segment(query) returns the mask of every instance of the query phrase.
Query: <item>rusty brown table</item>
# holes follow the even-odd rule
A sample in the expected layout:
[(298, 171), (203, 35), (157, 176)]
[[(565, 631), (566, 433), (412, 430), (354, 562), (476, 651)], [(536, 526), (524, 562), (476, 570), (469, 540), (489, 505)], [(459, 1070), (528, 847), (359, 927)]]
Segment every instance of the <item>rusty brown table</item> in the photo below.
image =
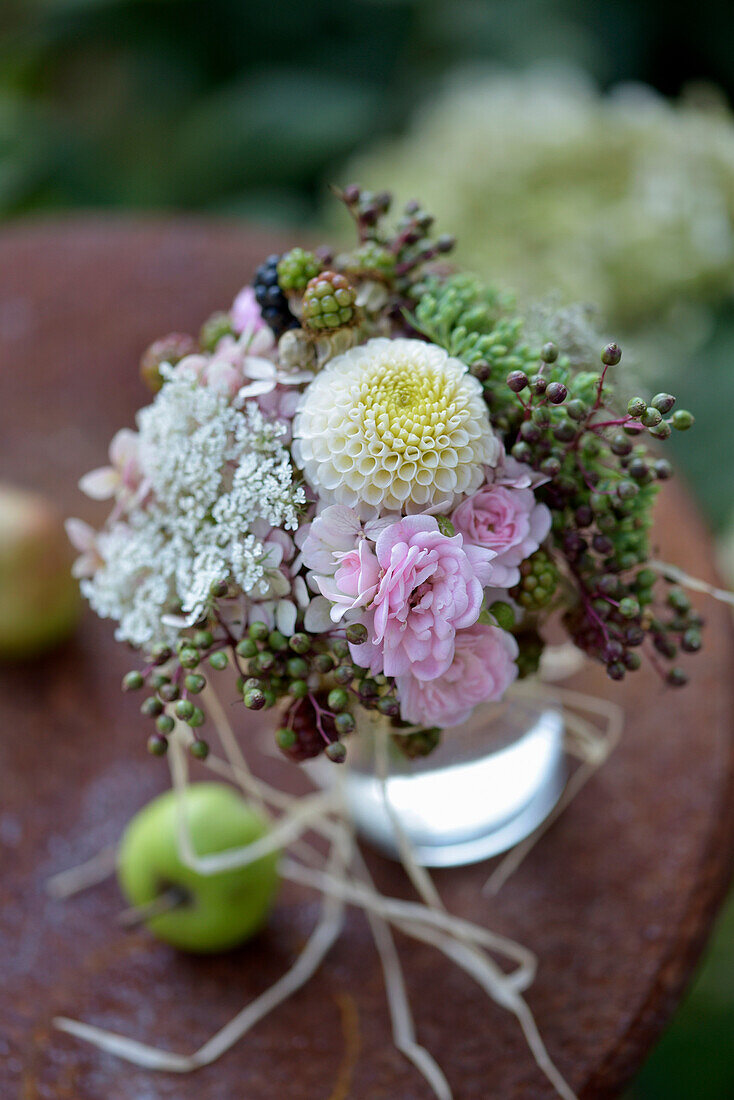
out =
[[(38, 665), (3, 670), (0, 683), (0, 1096), (25, 1100), (189, 1100), (329, 1100), (430, 1097), (425, 1083), (391, 1045), (382, 979), (364, 918), (350, 912), (347, 931), (314, 981), (261, 1024), (219, 1063), (187, 1078), (146, 1073), (51, 1030), (51, 1017), (61, 1012), (182, 1051), (192, 1050), (285, 969), (311, 928), (318, 904), (313, 896), (286, 889), (267, 933), (235, 954), (210, 960), (182, 957), (142, 933), (123, 933), (113, 920), (121, 902), (113, 881), (64, 903), (46, 897), (46, 877), (113, 843), (131, 814), (166, 783), (166, 765), (147, 756), (135, 701), (118, 693), (127, 654), (113, 643), (111, 628), (87, 616), (75, 641)], [(594, 669), (579, 681), (584, 689), (625, 700), (627, 723), (622, 746), (495, 900), (480, 896), (486, 865), (436, 875), (450, 908), (522, 941), (538, 953), (542, 965), (528, 998), (554, 1060), (584, 1100), (617, 1095), (669, 1018), (696, 960), (728, 880), (733, 841), (732, 752), (734, 689), (732, 636), (726, 610), (709, 602), (706, 652), (690, 663), (695, 681), (690, 691), (666, 693), (652, 675), (641, 672), (619, 689)], [(66, 512), (99, 518), (99, 510), (79, 498), (76, 479), (103, 461), (108, 440), (146, 398), (136, 376), (136, 359), (148, 340), (171, 329), (195, 329), (208, 312), (227, 303), (273, 244), (267, 236), (222, 223), (103, 220), (17, 224), (0, 237), (0, 474), (52, 493)], [(553, 1092), (531, 1060), (516, 1023), (426, 946), (401, 941), (420, 1038), (440, 1059), (459, 1100), (544, 1100)], [(660, 518), (660, 551), (698, 575), (712, 575), (710, 544), (693, 507), (679, 489), (666, 488)], [(410, 896), (399, 869), (375, 857), (373, 866), (382, 889)]]

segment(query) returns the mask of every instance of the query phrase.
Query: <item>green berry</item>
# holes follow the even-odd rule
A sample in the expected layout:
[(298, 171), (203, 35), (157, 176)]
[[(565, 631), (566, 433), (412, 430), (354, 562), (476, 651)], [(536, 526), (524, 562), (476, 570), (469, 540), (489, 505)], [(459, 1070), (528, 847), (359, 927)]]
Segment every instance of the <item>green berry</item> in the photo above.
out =
[(163, 703), (155, 696), (148, 696), (143, 702), (140, 709), (142, 714), (147, 717), (155, 718), (163, 712)]
[(200, 660), (200, 655), (198, 651), (192, 647), (182, 648), (179, 654), (179, 661), (182, 667), (190, 669), (196, 668)]
[(639, 397), (633, 397), (628, 403), (627, 408), (628, 414), (637, 419), (643, 416), (647, 409), (647, 404), (643, 398)]
[(670, 422), (673, 428), (680, 431), (688, 430), (694, 424), (694, 417), (689, 411), (681, 409), (673, 412)]
[(672, 410), (676, 400), (674, 396), (666, 393), (658, 393), (653, 398), (651, 402), (652, 406), (660, 411), (664, 416)]
[(438, 729), (434, 728), (419, 731), (409, 734), (393, 734), (392, 738), (395, 745), (406, 758), (411, 759), (428, 756), (438, 746), (442, 732)]
[(341, 736), (352, 732), (356, 727), (356, 722), (352, 714), (348, 712), (343, 712), (335, 715), (334, 723), (337, 731)]
[(285, 750), (291, 749), (295, 746), (297, 739), (296, 733), (292, 729), (285, 727), (280, 727), (275, 732), (275, 737), (276, 743), (280, 749)]
[(266, 696), (262, 689), (258, 688), (251, 688), (244, 693), (244, 703), (247, 708), (253, 710), (259, 710), (264, 708), (266, 704)]
[(655, 427), (662, 421), (662, 414), (655, 408), (649, 405), (641, 416), (641, 421), (644, 426), (650, 428)]
[(337, 741), (328, 745), (325, 750), (325, 754), (332, 762), (341, 764), (346, 760), (347, 752), (346, 748), (341, 742)]
[(258, 653), (258, 648), (255, 642), (250, 638), (244, 638), (236, 645), (236, 653), (240, 656), (247, 659), (252, 658)]
[(189, 751), (193, 757), (200, 760), (204, 760), (208, 757), (210, 749), (208, 743), (202, 739), (196, 739), (189, 745)]
[(347, 692), (341, 688), (335, 688), (328, 693), (327, 704), (330, 711), (337, 713), (346, 710), (349, 702), (349, 697)]
[(257, 621), (251, 624), (249, 628), (249, 635), (252, 640), (262, 642), (266, 640), (270, 632), (265, 622)]
[(188, 700), (180, 700), (176, 705), (175, 710), (176, 716), (183, 721), (188, 722), (194, 712), (194, 705)]
[(161, 756), (167, 752), (168, 744), (166, 737), (158, 733), (154, 733), (148, 738), (147, 745), (148, 750), (152, 755)]
[(287, 661), (286, 666), (287, 672), (290, 677), (295, 679), (302, 678), (308, 675), (309, 669), (309, 663), (301, 657), (292, 657)]
[(354, 678), (353, 670), (351, 665), (342, 665), (337, 668), (334, 673), (334, 679), (341, 685), (346, 685), (351, 683)]
[[(328, 653), (318, 653), (313, 660), (313, 664), (316, 671), (322, 674), (325, 674), (331, 671), (334, 667), (335, 662), (332, 656)], [(343, 654), (345, 657), (347, 654)]]
[(615, 366), (620, 362), (622, 355), (621, 349), (619, 347), (616, 343), (611, 343), (605, 347), (601, 354), (601, 358), (603, 363), (608, 366)]
[(268, 640), (268, 644), (271, 649), (276, 652), (283, 652), (288, 649), (288, 640), (279, 630), (274, 630), (269, 633)]
[(144, 679), (141, 672), (137, 670), (132, 670), (123, 677), (122, 684), (122, 690), (125, 692), (136, 691), (141, 689), (144, 685)]
[(587, 416), (589, 410), (587, 405), (582, 401), (578, 399), (573, 399), (565, 404), (565, 409), (568, 416), (575, 421), (579, 422)]
[(307, 634), (303, 633), (296, 633), (289, 638), (289, 647), (297, 654), (303, 654), (308, 653), (311, 646), (310, 640)]
[(281, 257), (277, 264), (278, 284), (283, 291), (302, 291), (311, 279), (318, 275), (322, 266), (314, 254), (299, 247), (295, 247)]
[(302, 320), (305, 327), (318, 331), (328, 331), (353, 323), (356, 319), (356, 291), (345, 276), (328, 270), (310, 280), (304, 292), (302, 307)]
[(186, 675), (184, 683), (187, 691), (192, 694), (199, 694), (204, 688), (206, 684), (206, 680), (204, 676), (198, 673), (191, 673)]
[(170, 715), (163, 713), (156, 720), (156, 726), (159, 732), (164, 735), (167, 735), (171, 733), (175, 727), (174, 719)]
[(288, 693), (295, 698), (304, 698), (309, 692), (308, 683), (302, 679), (296, 679), (291, 681), (288, 687)]
[(666, 601), (670, 607), (679, 612), (685, 612), (689, 611), (691, 606), (689, 598), (687, 594), (682, 588), (672, 587), (668, 592)]
[(544, 362), (551, 364), (557, 360), (559, 352), (558, 346), (551, 342), (547, 342), (541, 350), (541, 357)]
[(210, 655), (209, 660), (210, 665), (216, 670), (221, 671), (227, 668), (229, 664), (229, 660), (227, 654), (222, 649)]
[(633, 597), (625, 597), (620, 602), (618, 610), (621, 615), (626, 618), (633, 618), (640, 614), (640, 606), (638, 601)]
[(363, 645), (367, 640), (368, 636), (368, 632), (365, 626), (360, 623), (353, 623), (348, 626), (346, 630), (346, 638), (349, 643), (355, 645)]
[(205, 720), (205, 715), (202, 709), (196, 706), (193, 713), (188, 720), (189, 727), (196, 728), (204, 724)]
[(666, 681), (670, 686), (677, 687), (684, 687), (688, 682), (688, 676), (680, 667), (673, 667), (668, 673), (666, 677)]

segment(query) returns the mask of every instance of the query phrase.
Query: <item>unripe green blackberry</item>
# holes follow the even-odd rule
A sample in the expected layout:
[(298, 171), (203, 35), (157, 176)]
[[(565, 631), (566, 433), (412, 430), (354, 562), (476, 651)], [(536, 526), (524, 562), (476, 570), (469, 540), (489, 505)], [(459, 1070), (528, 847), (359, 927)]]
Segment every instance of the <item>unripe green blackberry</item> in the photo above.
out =
[(199, 342), (203, 352), (213, 352), (222, 338), (234, 334), (230, 316), (227, 312), (216, 312), (205, 321), (200, 331)]
[(311, 279), (318, 275), (321, 269), (321, 264), (314, 254), (299, 247), (295, 247), (280, 258), (277, 264), (277, 273), (279, 286), (284, 291), (302, 291)]
[(167, 363), (174, 367), (183, 357), (194, 353), (198, 350), (196, 342), (191, 335), (180, 333), (171, 333), (152, 343), (146, 350), (140, 360), (140, 374), (143, 381), (153, 393), (158, 392), (164, 384), (164, 380), (160, 372), (160, 364)]
[(331, 271), (326, 271), (310, 280), (304, 292), (302, 307), (302, 321), (305, 326), (316, 331), (332, 330), (352, 323), (356, 318), (356, 291), (345, 276)]
[(559, 576), (558, 571), (550, 556), (545, 550), (539, 549), (521, 564), (520, 568), (521, 578), (519, 584), (510, 591), (513, 596), (526, 610), (537, 611), (548, 605), (554, 594), (558, 584)]
[(367, 241), (349, 255), (344, 265), (346, 271), (362, 274), (370, 274), (380, 278), (390, 279), (394, 275), (396, 264), (396, 255), (388, 249), (374, 241)]

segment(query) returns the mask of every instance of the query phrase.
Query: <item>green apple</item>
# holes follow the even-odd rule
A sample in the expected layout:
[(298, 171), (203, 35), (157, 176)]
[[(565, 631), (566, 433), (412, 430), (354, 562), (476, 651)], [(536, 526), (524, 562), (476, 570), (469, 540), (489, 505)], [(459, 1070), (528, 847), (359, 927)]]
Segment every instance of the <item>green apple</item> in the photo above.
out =
[[(177, 854), (178, 808), (176, 792), (171, 789), (148, 803), (130, 822), (123, 836), (118, 857), (118, 878), (124, 895), (134, 907), (147, 907), (163, 894), (179, 892), (181, 901), (169, 911), (144, 921), (154, 935), (181, 950), (198, 953), (220, 952), (240, 944), (257, 932), (265, 923), (278, 886), (278, 853), (271, 853), (246, 866), (209, 875), (201, 874), (187, 867)], [(190, 784), (185, 793), (186, 814), (195, 853), (206, 855), (244, 846), (268, 833), (267, 823), (231, 786), (210, 782)]]
[(71, 575), (72, 555), (60, 516), (43, 496), (0, 484), (0, 658), (25, 659), (46, 650), (69, 634), (77, 621), (80, 603), (77, 583)]

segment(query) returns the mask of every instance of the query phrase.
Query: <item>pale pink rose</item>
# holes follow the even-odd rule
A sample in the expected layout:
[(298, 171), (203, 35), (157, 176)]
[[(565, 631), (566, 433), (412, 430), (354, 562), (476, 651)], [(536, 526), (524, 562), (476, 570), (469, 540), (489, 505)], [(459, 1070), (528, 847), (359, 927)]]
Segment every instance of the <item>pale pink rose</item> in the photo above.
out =
[(410, 671), (396, 678), (396, 684), (402, 719), (412, 724), (429, 727), (450, 728), (467, 720), (476, 705), (501, 699), (517, 675), (518, 645), (513, 635), (496, 627), (478, 624), (456, 633), (454, 658), (449, 668), (439, 677), (428, 681), (420, 679)]
[(304, 566), (315, 573), (328, 576), (334, 574), (341, 556), (354, 549), (363, 531), (361, 520), (354, 510), (344, 505), (332, 505), (327, 507), (309, 524), (302, 524), (296, 534), (296, 542), (302, 553)]
[(366, 539), (362, 537), (357, 547), (338, 556), (339, 564), (333, 576), (318, 576), (316, 580), (321, 593), (332, 602), (331, 617), (334, 622), (340, 622), (346, 612), (365, 606), (371, 602), (376, 594), (380, 576), (380, 568), (375, 553)]
[(509, 588), (520, 581), (519, 565), (537, 549), (550, 530), (551, 516), (549, 509), (543, 504), (537, 503), (532, 488), (513, 488), (508, 485), (489, 482), (459, 504), (450, 517), (456, 530), (464, 536), (465, 542), (494, 550), (498, 556), (492, 562), (492, 587)]
[(483, 587), (491, 582), (493, 550), (465, 545), (461, 534), (449, 537), (442, 534), (434, 516), (420, 515), (404, 518), (383, 529), (376, 539), (376, 555), (381, 571), (379, 586), (364, 620), (369, 632), (368, 642), (351, 648), (353, 660), (375, 674), (383, 672), (388, 676), (400, 676), (410, 671), (419, 679), (430, 680), (442, 675), (453, 661), (455, 633), (476, 623), (482, 606)]
[(246, 331), (256, 332), (260, 329), (267, 327), (264, 321), (252, 287), (247, 285), (236, 296), (230, 312), (230, 318), (233, 329), (238, 335)]

